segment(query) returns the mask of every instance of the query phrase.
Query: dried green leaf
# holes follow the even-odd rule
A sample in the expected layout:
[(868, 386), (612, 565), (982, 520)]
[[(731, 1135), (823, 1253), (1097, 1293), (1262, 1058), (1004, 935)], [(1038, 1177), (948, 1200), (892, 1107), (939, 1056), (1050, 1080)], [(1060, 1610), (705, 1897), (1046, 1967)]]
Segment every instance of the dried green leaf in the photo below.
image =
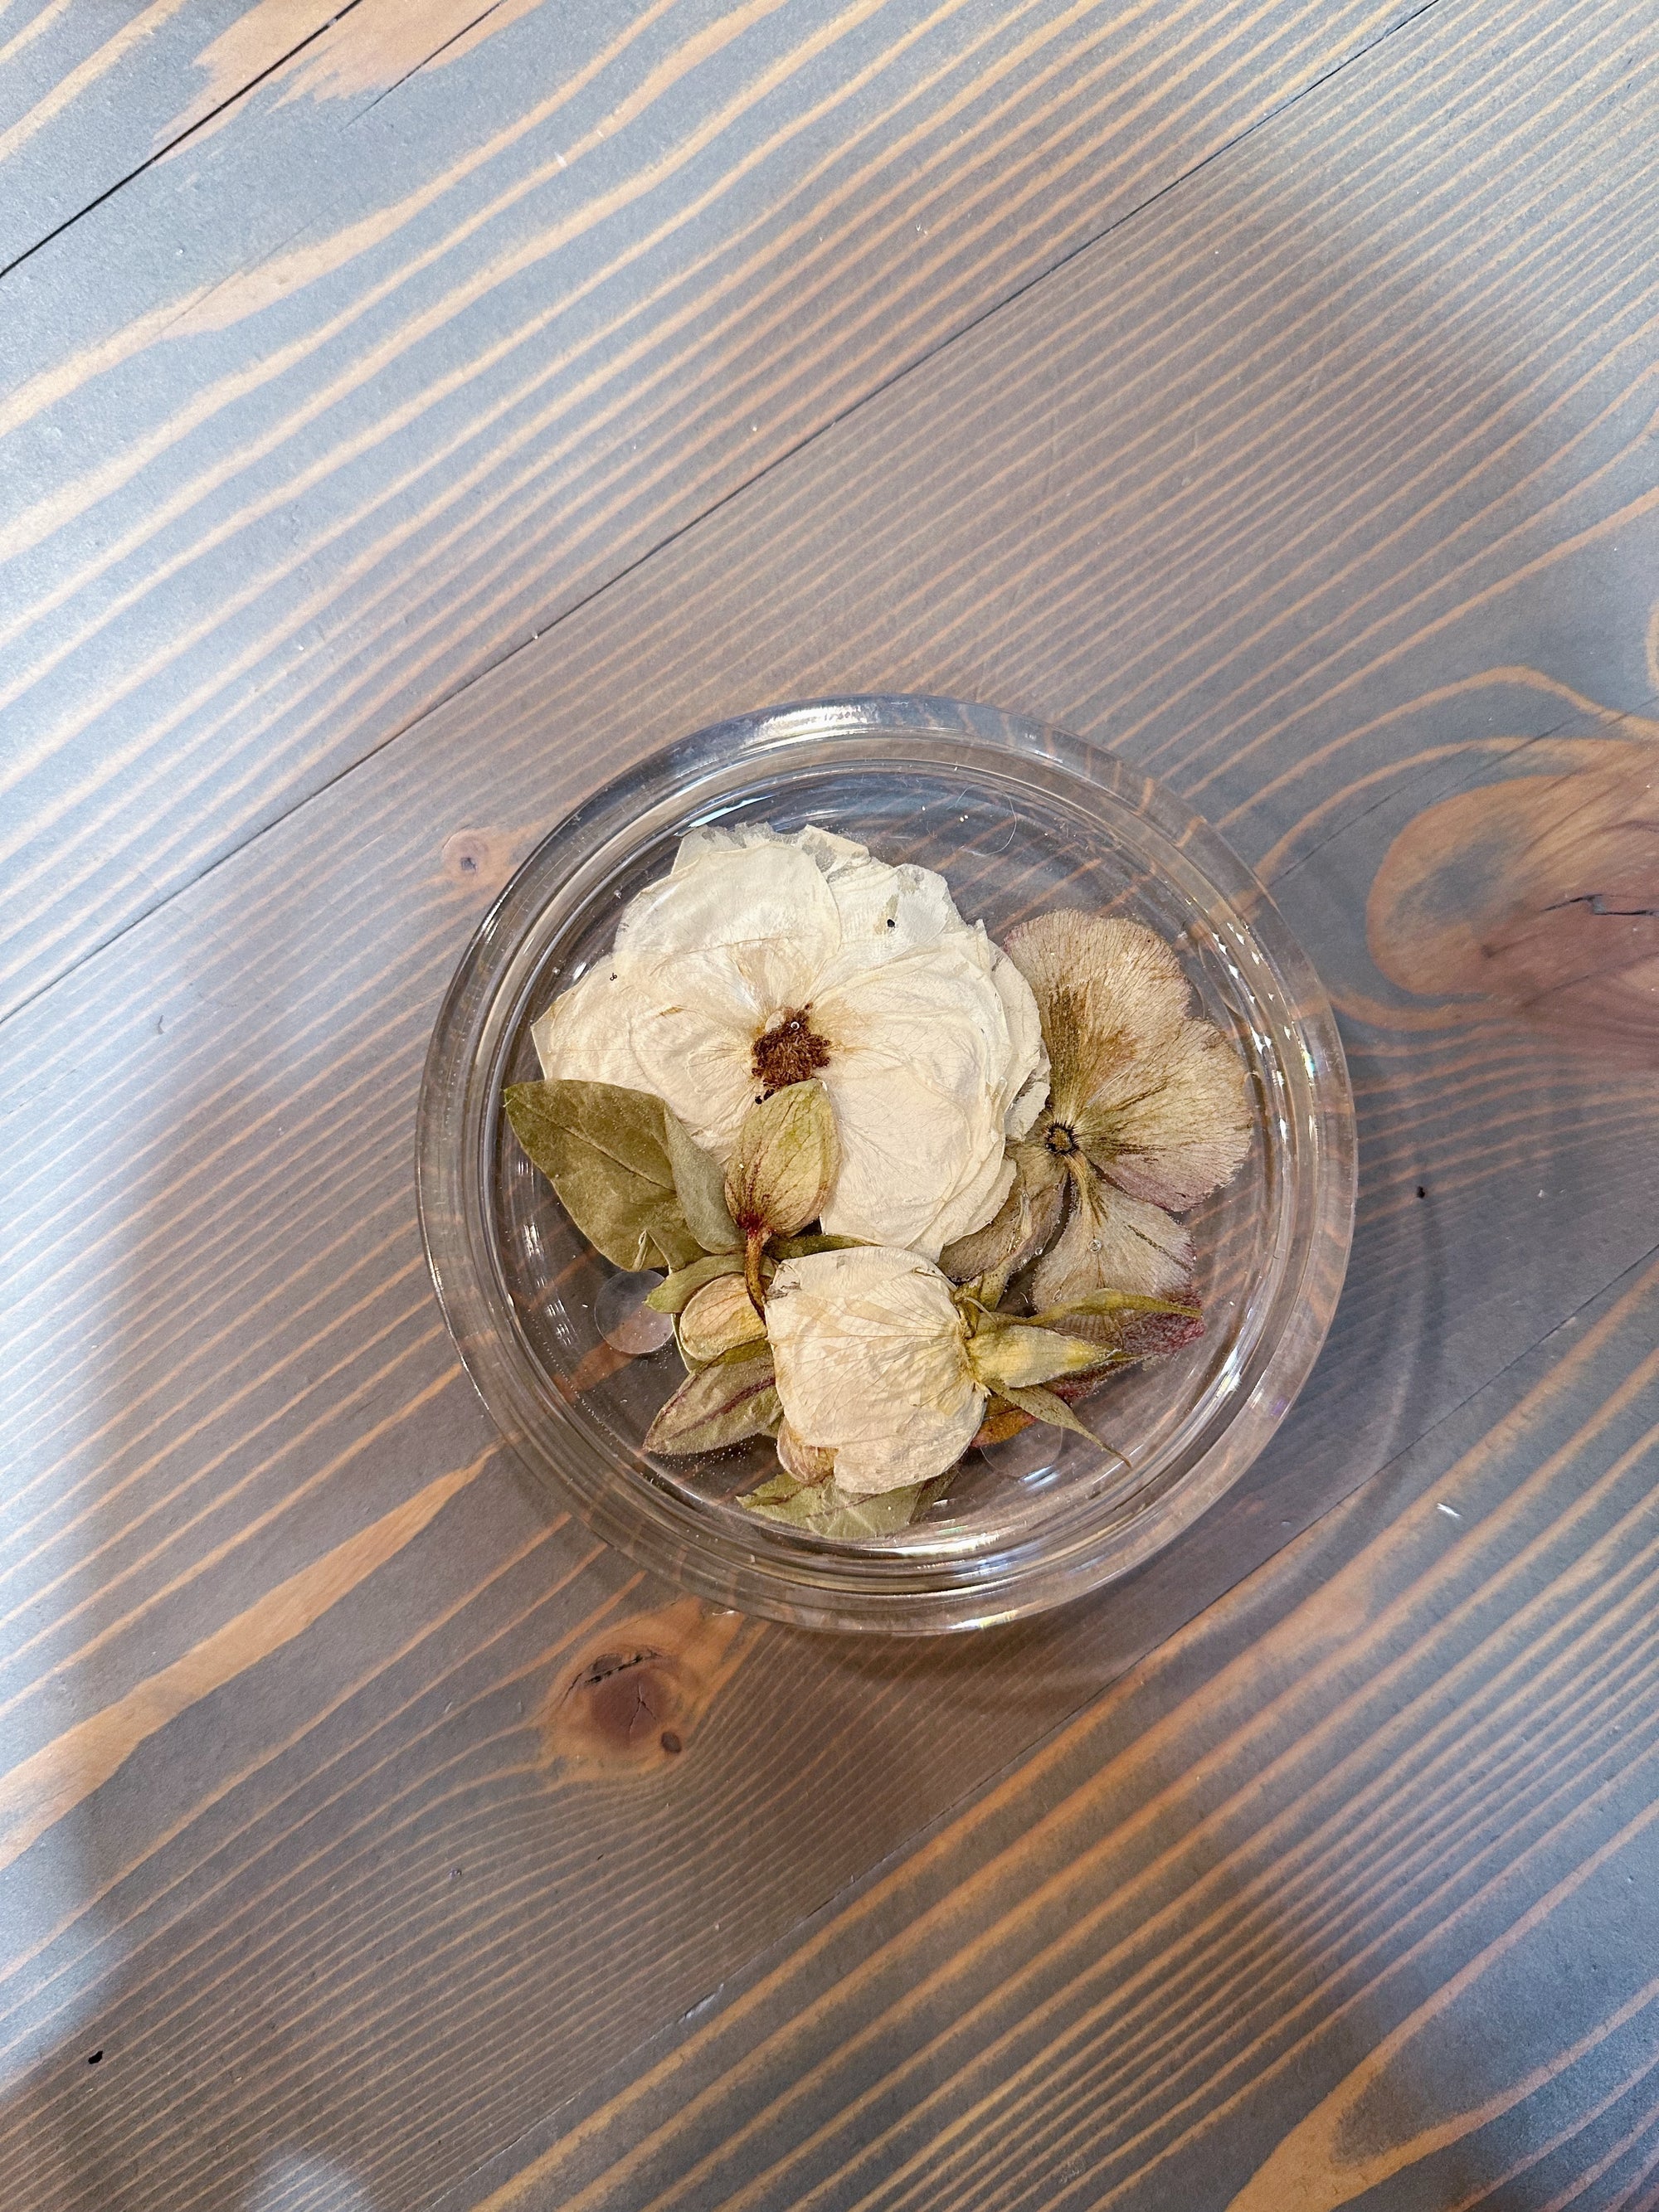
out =
[(742, 1275), (744, 1263), (741, 1251), (706, 1255), (671, 1274), (647, 1296), (646, 1303), (659, 1312), (679, 1314), (698, 1291), (711, 1282), (733, 1274)]
[(664, 1105), (652, 1095), (605, 1084), (554, 1080), (512, 1085), (503, 1094), (504, 1109), (519, 1141), (537, 1167), (547, 1176), (579, 1231), (611, 1263), (627, 1271), (684, 1267), (697, 1256), (701, 1249), (686, 1224), (668, 1152)]
[(680, 1346), (687, 1359), (700, 1365), (711, 1363), (765, 1338), (765, 1322), (756, 1309), (741, 1273), (709, 1281), (696, 1292), (679, 1316)]
[(834, 1181), (839, 1155), (832, 1109), (823, 1084), (814, 1078), (775, 1092), (748, 1110), (739, 1131), (738, 1146), (726, 1178), (725, 1196), (729, 1212), (747, 1237), (795, 1235), (817, 1217)]
[(1080, 1435), (1093, 1443), (1099, 1442), (1063, 1399), (1049, 1389), (1038, 1386), (1024, 1387), (1005, 1384), (998, 1394), (1012, 1406), (1038, 1420)]
[(968, 1356), (978, 1381), (990, 1391), (1007, 1397), (1012, 1387), (1035, 1387), (1064, 1376), (1080, 1374), (1103, 1364), (1109, 1356), (1099, 1344), (1059, 1334), (1049, 1328), (1003, 1322), (992, 1316), (968, 1341)]
[(780, 1261), (787, 1259), (805, 1256), (826, 1251), (860, 1249), (864, 1240), (849, 1237), (816, 1232), (811, 1234), (777, 1238), (770, 1243), (768, 1248), (770, 1256)]
[(781, 1418), (770, 1358), (762, 1356), (722, 1361), (694, 1372), (659, 1412), (644, 1437), (645, 1449), (669, 1455), (685, 1455), (722, 1449), (765, 1431)]
[(802, 1486), (781, 1468), (779, 1474), (735, 1501), (748, 1511), (822, 1537), (848, 1540), (890, 1535), (908, 1526), (938, 1493), (938, 1484), (929, 1482), (864, 1497), (849, 1497), (837, 1491), (833, 1480)]
[(720, 1162), (696, 1143), (684, 1123), (672, 1112), (665, 1109), (665, 1139), (676, 1189), (688, 1228), (701, 1247), (711, 1255), (742, 1251), (744, 1238), (730, 1215), (724, 1195), (725, 1176)]

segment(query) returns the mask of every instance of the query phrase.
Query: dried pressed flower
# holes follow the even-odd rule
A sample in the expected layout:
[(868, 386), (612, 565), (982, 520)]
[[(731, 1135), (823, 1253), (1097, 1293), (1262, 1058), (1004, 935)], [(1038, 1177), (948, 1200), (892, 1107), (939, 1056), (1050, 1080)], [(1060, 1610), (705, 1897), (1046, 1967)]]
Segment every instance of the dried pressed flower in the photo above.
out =
[(976, 1432), (992, 1391), (1070, 1426), (1082, 1427), (1042, 1387), (1059, 1375), (1085, 1371), (1113, 1356), (1107, 1348), (978, 1310), (957, 1295), (941, 1272), (919, 1255), (890, 1248), (860, 1247), (786, 1261), (776, 1272), (765, 1309), (779, 1399), (789, 1433), (791, 1458), (810, 1448), (833, 1452), (833, 1481), (843, 1497), (865, 1497), (929, 1481), (955, 1463)]
[(835, 1452), (835, 1480), (844, 1494), (868, 1495), (929, 1480), (958, 1460), (979, 1425), (986, 1395), (966, 1360), (966, 1324), (944, 1275), (919, 1255), (887, 1248), (861, 1247), (785, 1262), (773, 1280), (766, 1310), (780, 1400), (794, 1440)]
[(1234, 1175), (1249, 1146), (1250, 1115), (1243, 1064), (1217, 1029), (1190, 1013), (1191, 990), (1176, 954), (1156, 933), (1139, 924), (1071, 910), (1042, 915), (1012, 932), (1006, 948), (1036, 994), (1052, 1069), (1048, 1108), (1015, 1152), (1018, 1186), (1033, 1198), (1063, 1184), (1068, 1192), (1066, 1226), (1039, 1262), (1032, 1285), (1036, 1304), (1055, 1305), (1101, 1285), (1162, 1297), (1182, 1288), (1192, 1270), (1191, 1239), (1170, 1213), (1189, 1206)]
[(821, 1215), (825, 1231), (937, 1255), (943, 1245), (978, 1228), (997, 1212), (1014, 1181), (1005, 1139), (1024, 1133), (1039, 1111), (1048, 1075), (1036, 1005), (1024, 977), (983, 933), (959, 916), (943, 878), (919, 866), (884, 865), (857, 843), (812, 827), (784, 836), (763, 825), (695, 830), (683, 842), (672, 872), (640, 894), (623, 915), (611, 957), (567, 991), (534, 1026), (545, 1075), (609, 1084), (660, 1097), (718, 1162), (731, 1162), (745, 1115), (757, 1101), (799, 1082), (821, 1081), (833, 1107), (840, 1160)]

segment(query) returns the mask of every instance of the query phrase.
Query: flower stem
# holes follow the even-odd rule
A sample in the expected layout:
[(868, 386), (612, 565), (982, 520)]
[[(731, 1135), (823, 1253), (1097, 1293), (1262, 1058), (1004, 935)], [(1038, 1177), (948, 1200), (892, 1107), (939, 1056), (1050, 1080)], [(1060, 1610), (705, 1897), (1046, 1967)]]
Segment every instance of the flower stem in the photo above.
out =
[(744, 1273), (750, 1297), (757, 1314), (764, 1315), (764, 1290), (761, 1273), (761, 1260), (768, 1232), (763, 1229), (749, 1231), (746, 1240)]

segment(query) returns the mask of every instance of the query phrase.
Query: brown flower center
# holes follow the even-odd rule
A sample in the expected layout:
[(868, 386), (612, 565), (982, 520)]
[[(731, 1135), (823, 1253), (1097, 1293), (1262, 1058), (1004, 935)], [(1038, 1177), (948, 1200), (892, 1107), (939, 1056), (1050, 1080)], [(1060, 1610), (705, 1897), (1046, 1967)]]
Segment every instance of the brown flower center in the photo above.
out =
[(808, 1079), (829, 1061), (830, 1045), (810, 1027), (810, 1007), (787, 1011), (774, 1020), (755, 1041), (752, 1052), (753, 1073), (767, 1095)]
[(1058, 1122), (1050, 1123), (1044, 1140), (1051, 1152), (1061, 1158), (1067, 1158), (1079, 1152), (1080, 1147), (1073, 1130)]

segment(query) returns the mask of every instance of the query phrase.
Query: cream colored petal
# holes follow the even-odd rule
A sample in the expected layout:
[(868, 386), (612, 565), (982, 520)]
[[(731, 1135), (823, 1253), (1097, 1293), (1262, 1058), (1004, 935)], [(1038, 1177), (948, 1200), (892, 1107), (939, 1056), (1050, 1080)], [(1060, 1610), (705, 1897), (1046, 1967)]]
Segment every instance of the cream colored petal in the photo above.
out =
[(744, 1029), (752, 1039), (770, 1014), (807, 1003), (813, 980), (836, 952), (842, 940), (839, 918), (824, 874), (811, 854), (787, 841), (767, 839), (740, 845), (714, 842), (705, 836), (668, 876), (648, 886), (629, 904), (619, 925), (612, 962), (617, 974), (664, 1009), (703, 1015), (713, 1025)]
[(631, 1010), (629, 1048), (644, 1075), (643, 1086), (663, 1098), (690, 1130), (696, 1142), (724, 1165), (731, 1157), (744, 1116), (759, 1097), (752, 1066), (753, 1033), (744, 1025), (717, 1024), (703, 1011), (636, 1004)]
[(969, 1154), (971, 1167), (967, 1167), (935, 1215), (928, 1234), (930, 1245), (936, 1238), (940, 1249), (969, 1235), (994, 1220), (1013, 1188), (1016, 1168), (1005, 1146), (1000, 1159), (994, 1146), (1000, 1128), (988, 1121)]
[(799, 1437), (786, 1419), (781, 1425), (775, 1443), (779, 1463), (796, 1481), (806, 1486), (825, 1481), (833, 1475), (836, 1455), (833, 1449), (809, 1445)]
[(829, 879), (842, 925), (842, 944), (836, 957), (819, 979), (819, 990), (832, 990), (870, 965), (880, 966), (944, 943), (967, 939), (975, 933), (957, 911), (944, 877), (911, 864), (891, 866), (864, 855), (859, 862), (841, 866)]
[(806, 853), (827, 877), (839, 868), (868, 858), (867, 848), (856, 842), (812, 824), (793, 832), (782, 832), (768, 823), (750, 823), (702, 826), (690, 831), (681, 841), (672, 872), (684, 872), (700, 863), (709, 854), (769, 847), (785, 847)]
[(1000, 1206), (1011, 1182), (1004, 1154), (1003, 1122), (1009, 1048), (1002, 999), (991, 976), (963, 946), (945, 943), (859, 976), (816, 1002), (813, 1024), (830, 1043), (830, 1059), (821, 1073), (836, 1111), (842, 1163), (823, 1218), (831, 1231), (918, 1250), (933, 1259), (944, 1243), (982, 1224)]
[(802, 1444), (834, 1451), (836, 1483), (850, 1495), (871, 1495), (933, 1479), (959, 1459), (980, 1424), (986, 1395), (968, 1365), (963, 1326), (944, 1277), (911, 1252), (860, 1247), (788, 1261), (778, 1269), (766, 1305), (779, 1393), (791, 1431)]
[(1074, 1186), (1066, 1225), (1039, 1262), (1031, 1282), (1032, 1304), (1038, 1310), (1061, 1304), (1096, 1289), (1110, 1288), (1148, 1297), (1172, 1297), (1186, 1287), (1194, 1260), (1193, 1243), (1182, 1226), (1158, 1208), (1128, 1196), (1100, 1179), (1093, 1177), (1080, 1189)]
[(635, 1015), (644, 1010), (629, 986), (616, 978), (608, 963), (589, 972), (560, 996), (532, 1025), (532, 1035), (545, 1079), (602, 1082), (655, 1093), (655, 1085), (640, 1060), (632, 1042)]
[(1039, 1012), (1032, 988), (1011, 958), (994, 946), (993, 979), (1002, 1000), (1010, 1037), (1011, 1066), (1005, 1086), (1007, 1096), (1004, 1128), (1010, 1138), (1021, 1138), (1030, 1131), (1048, 1097), (1050, 1074), (1048, 1057), (1043, 1043)]

